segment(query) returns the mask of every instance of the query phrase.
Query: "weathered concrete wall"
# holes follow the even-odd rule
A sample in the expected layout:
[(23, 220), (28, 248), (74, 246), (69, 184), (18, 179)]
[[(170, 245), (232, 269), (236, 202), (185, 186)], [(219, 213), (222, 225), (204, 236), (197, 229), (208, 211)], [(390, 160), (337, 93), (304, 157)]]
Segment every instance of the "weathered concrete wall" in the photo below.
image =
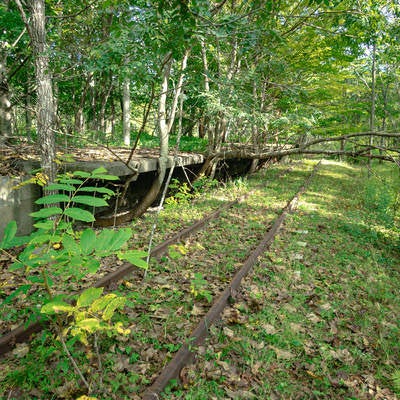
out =
[(28, 215), (37, 209), (34, 203), (35, 200), (40, 197), (40, 189), (37, 185), (29, 184), (18, 189), (13, 189), (13, 187), (21, 183), (22, 178), (11, 178), (7, 176), (0, 176), (0, 241), (3, 237), (5, 228), (10, 221), (16, 220), (18, 228), (17, 235), (24, 235), (29, 234), (32, 230), (33, 219)]

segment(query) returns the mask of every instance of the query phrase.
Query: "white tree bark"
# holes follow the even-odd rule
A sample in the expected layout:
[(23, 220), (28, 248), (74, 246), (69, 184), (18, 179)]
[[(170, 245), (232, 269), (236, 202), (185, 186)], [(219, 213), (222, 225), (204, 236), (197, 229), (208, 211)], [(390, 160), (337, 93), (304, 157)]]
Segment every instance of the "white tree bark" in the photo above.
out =
[(28, 9), (30, 13), (30, 18), (28, 19), (20, 0), (15, 0), (30, 36), (35, 66), (35, 73), (37, 89), (37, 105), (36, 109), (37, 127), (38, 142), (41, 159), (41, 166), (44, 172), (48, 177), (50, 182), (54, 181), (56, 174), (56, 167), (55, 158), (56, 154), (55, 147), (55, 126), (56, 122), (52, 84), (52, 78), (49, 64), (48, 47), (46, 39), (45, 14), (45, 0), (32, 0), (28, 2)]
[(7, 140), (8, 137), (11, 136), (12, 131), (12, 127), (11, 123), (12, 119), (11, 108), (11, 103), (9, 97), (9, 89), (7, 77), (7, 54), (6, 43), (0, 42), (0, 144)]
[(181, 62), (181, 73), (175, 91), (169, 116), (167, 110), (167, 99), (168, 95), (169, 81), (173, 59), (171, 53), (168, 53), (164, 58), (163, 63), (163, 67), (161, 75), (162, 80), (158, 111), (158, 121), (160, 144), (160, 149), (158, 167), (158, 175), (145, 197), (135, 210), (134, 216), (141, 216), (156, 199), (161, 189), (166, 173), (168, 161), (169, 141), (169, 135), (175, 119), (178, 102), (182, 89), (184, 74), (186, 67), (189, 54), (189, 51), (186, 51)]
[(129, 78), (125, 78), (123, 84), (123, 99), (122, 103), (123, 107), (122, 106), (123, 116), (123, 135), (124, 145), (130, 146), (131, 136), (131, 117), (130, 94), (130, 83)]

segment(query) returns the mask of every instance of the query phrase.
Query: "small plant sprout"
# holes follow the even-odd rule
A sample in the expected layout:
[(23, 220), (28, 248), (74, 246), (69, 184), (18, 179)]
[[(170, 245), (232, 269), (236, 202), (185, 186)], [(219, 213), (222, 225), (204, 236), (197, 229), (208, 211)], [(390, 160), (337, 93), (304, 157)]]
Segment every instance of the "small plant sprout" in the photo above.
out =
[(191, 292), (195, 298), (200, 299), (204, 298), (204, 300), (205, 298), (209, 304), (212, 300), (212, 296), (210, 291), (206, 289), (208, 283), (206, 281), (201, 273), (194, 273), (194, 277), (191, 281), (190, 288)]

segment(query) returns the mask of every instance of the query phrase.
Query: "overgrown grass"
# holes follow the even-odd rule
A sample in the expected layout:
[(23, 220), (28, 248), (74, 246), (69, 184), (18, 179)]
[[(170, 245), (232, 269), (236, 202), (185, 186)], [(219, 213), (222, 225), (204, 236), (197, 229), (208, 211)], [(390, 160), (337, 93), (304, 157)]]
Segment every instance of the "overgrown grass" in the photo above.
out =
[(261, 399), (395, 399), (399, 391), (398, 379), (400, 366), (399, 329), (399, 227), (396, 212), (396, 199), (399, 180), (398, 169), (387, 165), (376, 165), (370, 180), (362, 167), (325, 161), (308, 191), (302, 196), (297, 213), (289, 217), (284, 229), (243, 287), (236, 304), (231, 308), (240, 312), (243, 318), (233, 321), (225, 316), (223, 320), (228, 326), (222, 325), (213, 330), (207, 347), (199, 349), (198, 358), (202, 361), (188, 369), (186, 387), (165, 394), (164, 398), (200, 399), (204, 398)]
[[(389, 399), (394, 398), (396, 372), (400, 369), (398, 355), (398, 258), (399, 232), (394, 211), (396, 198), (391, 188), (381, 201), (378, 194), (395, 184), (398, 177), (391, 168), (380, 166), (376, 177), (386, 176), (385, 181), (374, 177), (368, 181), (361, 167), (326, 161), (308, 191), (301, 199), (298, 212), (289, 217), (285, 227), (238, 294), (234, 305), (224, 312), (223, 323), (211, 328), (212, 334), (207, 345), (199, 349), (199, 363), (182, 371), (183, 386), (171, 385), (162, 397), (169, 399), (255, 398), (259, 399), (366, 398), (368, 390), (379, 391)], [(96, 392), (99, 399), (140, 399), (140, 394), (185, 341), (198, 320), (210, 308), (209, 295), (216, 296), (228, 283), (235, 272), (266, 231), (280, 209), (297, 190), (316, 162), (296, 164), (288, 174), (280, 176), (287, 166), (277, 165), (248, 179), (240, 179), (219, 188), (208, 188), (189, 201), (184, 198), (165, 207), (159, 216), (154, 243), (158, 244), (176, 230), (188, 225), (227, 201), (251, 191), (251, 195), (210, 224), (210, 228), (171, 248), (169, 254), (151, 262), (146, 279), (138, 272), (120, 282), (115, 292), (128, 298), (124, 311), (118, 318), (132, 329), (129, 338), (103, 338), (99, 344), (103, 362), (102, 370), (91, 376), (94, 382), (103, 382)], [(54, 335), (46, 333), (28, 346), (22, 345), (0, 362), (0, 396), (7, 398), (13, 389), (16, 398), (75, 398), (81, 393), (80, 384)], [(155, 216), (149, 214), (134, 223), (135, 235), (132, 248), (145, 247)], [(97, 370), (92, 348), (76, 347), (73, 355), (85, 372)], [(57, 371), (56, 377), (45, 371)]]

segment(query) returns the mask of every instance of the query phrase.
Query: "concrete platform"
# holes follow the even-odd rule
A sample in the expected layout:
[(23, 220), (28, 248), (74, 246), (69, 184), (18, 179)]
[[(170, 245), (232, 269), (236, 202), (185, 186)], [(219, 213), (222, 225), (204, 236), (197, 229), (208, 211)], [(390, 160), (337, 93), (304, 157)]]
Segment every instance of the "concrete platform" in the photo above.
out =
[[(130, 176), (134, 174), (138, 175), (147, 172), (156, 171), (158, 166), (158, 156), (153, 153), (139, 153), (134, 155), (134, 156), (128, 165), (121, 161), (113, 160), (77, 160), (72, 162), (64, 163), (62, 167), (64, 170), (71, 172), (79, 170), (87, 172), (90, 172), (97, 168), (102, 167), (106, 168), (109, 174), (115, 175), (121, 177)], [(185, 153), (181, 152), (175, 157), (170, 154), (167, 167), (170, 168), (173, 164), (174, 158), (177, 166), (189, 166), (203, 163), (205, 159), (203, 155), (195, 153)], [(39, 168), (40, 164), (37, 160), (19, 160), (18, 163), (23, 171), (28, 174), (33, 170)]]
[[(0, 241), (2, 238), (5, 227), (11, 220), (16, 220), (18, 227), (18, 236), (31, 233), (33, 221), (29, 214), (37, 209), (34, 203), (41, 195), (41, 189), (38, 185), (28, 184), (19, 189), (14, 189), (15, 186), (31, 177), (31, 172), (41, 166), (38, 159), (33, 155), (27, 159), (20, 158), (13, 154), (11, 158), (8, 154), (8, 159), (12, 159), (13, 168), (9, 168), (4, 164), (1, 169), (0, 176)], [(77, 170), (90, 172), (97, 168), (102, 167), (106, 168), (109, 174), (119, 176), (123, 182), (128, 178), (132, 181), (137, 181), (142, 174), (158, 170), (158, 157), (157, 150), (149, 150), (145, 149), (134, 154), (128, 166), (117, 158), (128, 159), (129, 155), (129, 149), (113, 149), (114, 153), (118, 151), (118, 155), (111, 155), (107, 152), (92, 148), (85, 151), (80, 149), (76, 154), (75, 161), (63, 163), (60, 170), (72, 172)], [(168, 169), (173, 165), (174, 157), (176, 167), (188, 167), (203, 164), (204, 156), (200, 154), (181, 152), (175, 156), (170, 155), (168, 161)], [(18, 170), (21, 176), (16, 176)]]

